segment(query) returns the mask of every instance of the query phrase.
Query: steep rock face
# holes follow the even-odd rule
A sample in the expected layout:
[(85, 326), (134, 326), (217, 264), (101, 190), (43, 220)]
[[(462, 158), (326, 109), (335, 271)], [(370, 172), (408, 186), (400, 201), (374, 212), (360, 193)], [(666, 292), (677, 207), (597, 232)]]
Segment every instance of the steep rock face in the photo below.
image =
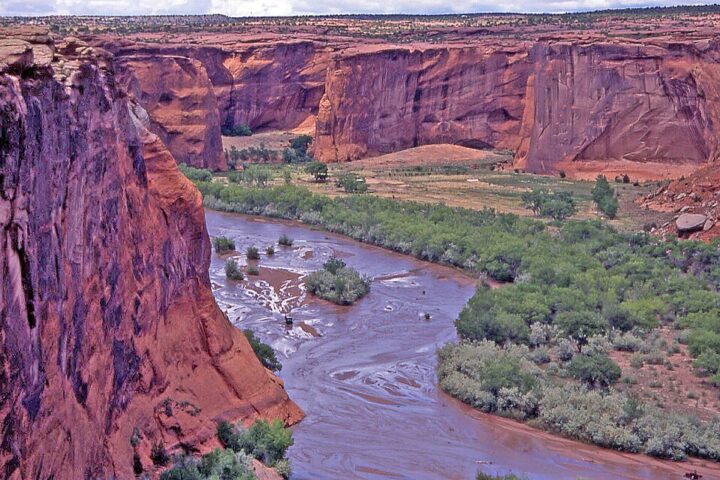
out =
[(220, 113), (214, 90), (204, 66), (201, 62), (185, 57), (166, 55), (138, 55), (119, 59), (116, 63), (117, 70), (123, 73), (123, 81), (126, 85), (125, 89), (131, 92), (148, 113), (150, 118), (150, 130), (159, 136), (178, 162), (201, 168), (209, 168), (215, 170), (225, 170), (227, 166), (224, 158), (220, 133)]
[(186, 46), (181, 35), (168, 44), (120, 42), (115, 39), (94, 40), (124, 57), (141, 56), (178, 56), (201, 62), (215, 94), (220, 121), (224, 125), (248, 124), (254, 129), (291, 129), (315, 118), (314, 153), (323, 161), (345, 161), (426, 144), (451, 143), (482, 148), (510, 149), (516, 152), (515, 167), (535, 172), (571, 171), (615, 164), (619, 172), (629, 164), (631, 172), (642, 176), (642, 169), (663, 163), (672, 176), (672, 166), (683, 166), (681, 174), (719, 158), (720, 86), (720, 43), (704, 34), (675, 39), (667, 36), (642, 40), (588, 36), (586, 41), (576, 32), (553, 38), (538, 37), (512, 41), (502, 34), (496, 38), (479, 36), (435, 44), (392, 45), (378, 40), (304, 36), (292, 41), (285, 35), (207, 35)]
[(343, 161), (433, 143), (454, 143), (472, 147), (517, 148), (523, 107), (522, 101), (530, 67), (523, 49), (477, 47), (412, 49), (403, 47), (375, 49), (365, 52), (340, 55), (329, 70), (316, 124), (315, 155), (323, 161)]
[(24, 55), (0, 58), (0, 249), (0, 430), (0, 477), (13, 479), (36, 478), (74, 479), (89, 478), (132, 478), (133, 432), (141, 434), (136, 448), (146, 469), (151, 465), (148, 455), (152, 444), (161, 440), (167, 447), (200, 452), (213, 442), (215, 420), (278, 417), (290, 422), (300, 419), (301, 411), (288, 399), (279, 380), (261, 366), (241, 332), (233, 327), (214, 302), (208, 279), (210, 248), (198, 191), (178, 172), (173, 158), (159, 138), (145, 128), (151, 123), (143, 109), (129, 102), (117, 88), (107, 55), (69, 39), (56, 47), (50, 42), (38, 44), (36, 36), (21, 37)]
[[(231, 36), (228, 40), (220, 36), (214, 45), (186, 46), (175, 44), (161, 45), (125, 42), (118, 42), (114, 39), (94, 39), (94, 43), (115, 53), (118, 65), (131, 74), (129, 82), (135, 85), (141, 103), (148, 112), (157, 131), (170, 130), (193, 130), (197, 125), (194, 117), (188, 118), (179, 108), (187, 105), (193, 88), (197, 88), (198, 121), (204, 113), (208, 118), (204, 134), (214, 142), (211, 151), (205, 153), (215, 159), (220, 143), (220, 126), (248, 125), (253, 129), (292, 129), (315, 117), (324, 89), (325, 77), (331, 51), (329, 47), (310, 40), (251, 41)], [(168, 146), (178, 161), (185, 158), (182, 149), (176, 148), (171, 140)], [(191, 142), (202, 137), (196, 134), (183, 142)], [(212, 89), (214, 101), (206, 95), (208, 87)], [(194, 67), (188, 68), (181, 65), (190, 63)], [(186, 162), (201, 167), (198, 162)], [(194, 146), (201, 147), (199, 140)], [(176, 140), (182, 142), (183, 135)]]
[(717, 45), (706, 43), (697, 44), (673, 44), (665, 46), (594, 43), (589, 45), (565, 43), (535, 45), (531, 52), (533, 71), (528, 81), (521, 147), (517, 152), (515, 166), (535, 172), (554, 172), (563, 164), (571, 168), (571, 162), (628, 160), (635, 162), (651, 162), (698, 165), (717, 159), (719, 154), (720, 96), (717, 80), (720, 76), (720, 66)]
[(324, 91), (326, 71), (329, 59), (329, 51), (309, 41), (299, 41), (265, 46), (256, 46), (241, 50), (227, 52), (222, 65), (230, 76), (230, 82), (224, 83), (218, 80), (227, 78), (224, 74), (213, 80), (216, 90), (223, 120), (226, 125), (248, 125), (252, 128), (289, 129), (296, 127), (312, 116), (317, 115), (319, 103)]

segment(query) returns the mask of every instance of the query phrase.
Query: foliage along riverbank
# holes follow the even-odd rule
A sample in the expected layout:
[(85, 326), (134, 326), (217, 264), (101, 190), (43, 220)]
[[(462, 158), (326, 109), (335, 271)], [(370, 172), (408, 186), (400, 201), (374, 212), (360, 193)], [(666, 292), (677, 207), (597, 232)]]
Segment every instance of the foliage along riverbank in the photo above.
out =
[[(439, 376), (442, 388), (465, 402), (489, 412), (530, 421), (542, 428), (603, 446), (676, 459), (689, 455), (720, 460), (720, 420), (701, 421), (688, 415), (661, 413), (661, 408), (618, 392), (613, 386), (622, 374), (608, 354), (614, 349), (647, 348), (640, 344), (650, 331), (662, 326), (674, 329), (677, 340), (687, 344), (694, 358), (697, 373), (706, 377), (711, 394), (718, 394), (713, 384), (720, 384), (720, 254), (716, 245), (682, 241), (665, 242), (641, 233), (623, 235), (597, 221), (572, 221), (550, 224), (490, 210), (477, 211), (436, 205), (400, 202), (363, 195), (332, 199), (292, 185), (269, 188), (253, 188), (198, 181), (207, 208), (297, 220), (425, 260), (443, 263), (512, 283), (503, 289), (480, 288), (455, 323), (462, 343), (445, 347), (439, 354)], [(652, 352), (665, 363), (674, 343)], [(567, 397), (559, 395), (563, 389), (571, 394)]]

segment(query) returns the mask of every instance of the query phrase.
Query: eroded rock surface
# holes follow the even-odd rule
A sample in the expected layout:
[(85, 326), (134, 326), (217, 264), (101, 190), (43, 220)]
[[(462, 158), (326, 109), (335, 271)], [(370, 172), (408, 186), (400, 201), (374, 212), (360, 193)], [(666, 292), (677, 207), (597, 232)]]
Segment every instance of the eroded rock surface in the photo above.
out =
[[(592, 162), (645, 165), (651, 174), (658, 164), (698, 167), (718, 159), (720, 114), (720, 44), (708, 30), (634, 38), (625, 31), (611, 37), (594, 32), (567, 31), (546, 33), (493, 29), (443, 35), (443, 41), (398, 44), (376, 38), (361, 38), (305, 32), (177, 35), (163, 38), (163, 43), (148, 43), (145, 36), (120, 41), (117, 37), (92, 37), (92, 43), (111, 49), (122, 62), (127, 57), (156, 58), (161, 71), (168, 55), (200, 62), (215, 95), (220, 125), (248, 125), (254, 129), (291, 129), (308, 123), (315, 126), (314, 153), (322, 161), (345, 161), (427, 144), (447, 143), (482, 148), (508, 149), (516, 152), (514, 168), (543, 173), (568, 172)], [(184, 80), (173, 73), (164, 93), (170, 111), (177, 102)], [(177, 124), (178, 114), (155, 113), (157, 102), (142, 102), (157, 125)], [(157, 76), (149, 63), (144, 74), (138, 70), (138, 83), (146, 92)], [(210, 130), (216, 130), (214, 113), (209, 113)]]
[(217, 419), (250, 420), (259, 416), (295, 422), (302, 414), (285, 393), (280, 381), (260, 364), (246, 340), (218, 308), (211, 293), (208, 272), (211, 251), (198, 191), (177, 170), (175, 161), (159, 137), (150, 132), (148, 115), (119, 89), (108, 53), (72, 40), (49, 45), (41, 36), (20, 38), (40, 51), (40, 64), (26, 58), (21, 72), (0, 70), (0, 260), (0, 462), (2, 478), (25, 479), (133, 478), (133, 433), (139, 434), (136, 450), (145, 469), (151, 468), (149, 454), (152, 443), (163, 442), (169, 450), (202, 451), (213, 445)]

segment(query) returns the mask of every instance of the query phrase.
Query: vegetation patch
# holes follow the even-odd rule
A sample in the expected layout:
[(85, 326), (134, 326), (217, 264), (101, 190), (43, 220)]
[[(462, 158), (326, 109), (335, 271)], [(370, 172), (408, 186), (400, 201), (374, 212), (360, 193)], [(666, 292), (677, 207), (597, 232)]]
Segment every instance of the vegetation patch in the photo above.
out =
[(243, 331), (254, 352), (263, 365), (267, 368), (273, 371), (279, 371), (282, 369), (282, 365), (277, 358), (274, 351), (271, 346), (261, 341), (254, 334), (252, 330), (246, 329)]
[(349, 305), (361, 298), (369, 293), (371, 280), (367, 277), (361, 275), (353, 268), (346, 266), (345, 262), (335, 257), (333, 257), (324, 264), (323, 269), (315, 272), (309, 275), (305, 278), (305, 284), (308, 292), (319, 297), (340, 305)]
[[(197, 182), (208, 208), (294, 219), (430, 261), (443, 263), (509, 283), (501, 289), (479, 288), (455, 323), (463, 343), (447, 347), (440, 356), (439, 373), (444, 390), (478, 408), (533, 421), (552, 431), (604, 446), (676, 459), (688, 455), (717, 458), (718, 418), (701, 421), (687, 414), (663, 411), (659, 401), (636, 401), (643, 416), (623, 420), (613, 408), (634, 402), (633, 397), (618, 390), (630, 388), (637, 376), (619, 382), (613, 344), (623, 351), (637, 350), (639, 366), (662, 360), (640, 340), (661, 327), (685, 332), (680, 340), (696, 360), (696, 375), (706, 375), (708, 390), (720, 370), (720, 293), (720, 252), (717, 245), (682, 240), (664, 241), (643, 233), (620, 233), (598, 220), (566, 220), (549, 226), (540, 221), (487, 209), (480, 211), (354, 195), (330, 199), (294, 185), (260, 189)], [(510, 351), (514, 348), (528, 353), (493, 355), (489, 365), (479, 360), (478, 352), (462, 353), (490, 340), (496, 348)], [(567, 400), (559, 394), (564, 390), (572, 394)], [(497, 365), (499, 356), (508, 360)]]
[(224, 236), (219, 236), (212, 239), (212, 244), (217, 254), (223, 254), (231, 252), (235, 250), (235, 242), (231, 238)]

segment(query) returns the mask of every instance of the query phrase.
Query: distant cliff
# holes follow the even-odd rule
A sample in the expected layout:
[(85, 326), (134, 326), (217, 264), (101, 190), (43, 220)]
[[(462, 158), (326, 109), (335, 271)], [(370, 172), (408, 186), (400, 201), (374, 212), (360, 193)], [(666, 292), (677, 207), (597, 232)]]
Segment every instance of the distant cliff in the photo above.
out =
[(23, 30), (12, 35), (0, 31), (0, 246), (0, 413), (0, 477), (14, 479), (133, 478), (133, 436), (144, 468), (150, 467), (149, 451), (155, 441), (186, 451), (202, 451), (212, 445), (217, 420), (277, 417), (293, 423), (303, 414), (287, 397), (280, 381), (260, 364), (241, 332), (232, 326), (216, 305), (210, 289), (208, 272), (211, 250), (198, 191), (177, 170), (174, 159), (159, 137), (147, 130), (152, 124), (143, 108), (127, 98), (116, 79), (109, 54), (70, 38), (56, 44), (44, 32)]
[[(141, 55), (163, 59), (169, 54), (202, 62), (215, 95), (221, 125), (247, 124), (255, 129), (291, 129), (310, 119), (315, 125), (314, 154), (323, 161), (344, 161), (432, 143), (450, 143), (482, 148), (510, 149), (515, 152), (515, 167), (535, 172), (555, 172), (583, 162), (654, 162), (672, 165), (698, 166), (718, 159), (720, 114), (720, 41), (702, 37), (662, 37), (646, 40), (612, 39), (579, 40), (569, 34), (557, 39), (541, 38), (512, 41), (505, 38), (468, 37), (468, 41), (392, 45), (379, 40), (308, 36), (293, 41), (284, 36), (218, 35), (204, 37), (191, 46), (96, 39), (96, 43), (112, 48), (120, 59)], [(160, 74), (149, 67), (138, 77), (140, 85), (153, 86)], [(165, 123), (153, 106), (141, 99), (158, 126)], [(168, 83), (167, 102), (172, 105), (182, 82), (175, 87)], [(217, 118), (210, 101), (206, 118)]]

